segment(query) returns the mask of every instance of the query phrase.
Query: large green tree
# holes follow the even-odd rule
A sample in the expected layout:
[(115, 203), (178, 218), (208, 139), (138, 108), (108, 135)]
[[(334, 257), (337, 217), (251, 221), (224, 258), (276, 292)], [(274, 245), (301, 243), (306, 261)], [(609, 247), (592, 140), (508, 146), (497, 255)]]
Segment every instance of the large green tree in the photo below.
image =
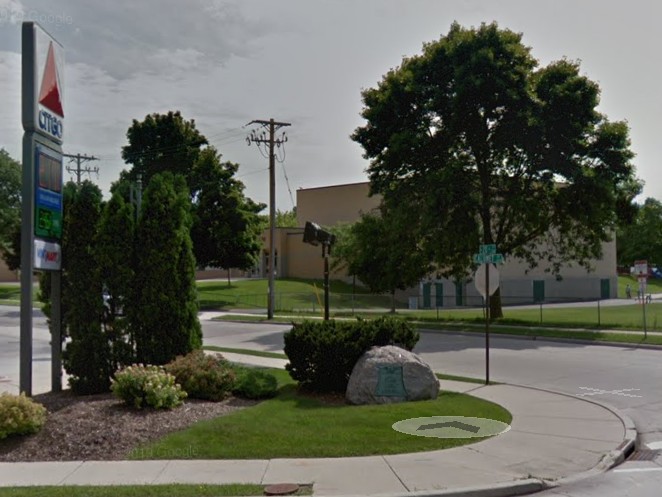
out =
[[(565, 59), (540, 67), (517, 33), (499, 28), (496, 23), (468, 29), (455, 23), (441, 39), (424, 45), (422, 54), (404, 59), (400, 66), (388, 72), (377, 86), (363, 91), (365, 125), (357, 128), (352, 136), (365, 150), (372, 193), (379, 193), (392, 209), (418, 213), (416, 223), (420, 238), (433, 254), (433, 260), (444, 275), (466, 276), (472, 270), (472, 256), (482, 244), (496, 244), (501, 254), (526, 261), (531, 267), (541, 264), (557, 275), (569, 261), (590, 267), (592, 260), (601, 256), (602, 243), (611, 238), (623, 209), (629, 205), (636, 190), (627, 123), (610, 121), (598, 111), (599, 85), (580, 73), (579, 64)], [(492, 317), (502, 316), (500, 299), (493, 299)]]
[(195, 185), (190, 184), (189, 177), (199, 156), (201, 147), (209, 142), (197, 129), (194, 120), (185, 120), (179, 111), (171, 111), (166, 114), (160, 114), (156, 113), (147, 115), (143, 121), (134, 120), (127, 132), (128, 145), (122, 147), (122, 157), (126, 163), (131, 164), (132, 168), (128, 173), (129, 178), (134, 181), (140, 176), (146, 186), (153, 175), (167, 171), (184, 176), (193, 196), (196, 192)]
[(617, 257), (619, 265), (630, 267), (637, 260), (647, 260), (651, 264), (662, 265), (662, 202), (653, 198), (647, 198), (642, 205), (638, 207), (637, 212), (632, 223), (620, 228), (617, 235)]
[(254, 202), (243, 195), (244, 184), (235, 178), (239, 165), (229, 162), (221, 162), (219, 154), (213, 146), (202, 150), (191, 177), (192, 182), (197, 185), (198, 192), (193, 201), (193, 227), (191, 233), (196, 261), (198, 267), (215, 267), (227, 269), (233, 268), (248, 269), (256, 263), (260, 248), (261, 223), (258, 214), (265, 206)]
[(395, 290), (404, 290), (416, 284), (430, 269), (429, 258), (419, 243), (417, 232), (408, 228), (412, 226), (408, 221), (406, 212), (387, 210), (382, 207), (380, 214), (364, 214), (359, 221), (350, 225), (340, 225), (333, 230), (338, 240), (332, 251), (332, 267), (336, 269), (345, 268), (348, 274), (357, 277), (372, 293), (390, 293), (393, 313), (395, 309)]
[(0, 148), (0, 253), (11, 269), (17, 269), (19, 265), (20, 254), (19, 250), (20, 244), (21, 200), (21, 165), (9, 155), (6, 150)]
[(127, 308), (129, 320), (133, 327), (138, 362), (154, 364), (164, 364), (201, 346), (202, 334), (197, 315), (198, 307), (195, 280), (195, 263), (190, 235), (191, 221), (189, 194), (183, 177), (167, 172), (153, 176), (144, 193), (137, 234), (135, 277), (133, 281), (133, 296)]
[(122, 157), (133, 168), (122, 173), (119, 181), (113, 185), (112, 191), (120, 192), (128, 202), (130, 195), (130, 185), (140, 178), (145, 186), (154, 174), (166, 171), (183, 176), (188, 188), (192, 205), (193, 222), (191, 235), (198, 267), (245, 268), (252, 266), (258, 256), (260, 245), (260, 234), (258, 213), (265, 205), (255, 203), (244, 195), (244, 184), (236, 178), (239, 165), (229, 162), (221, 162), (221, 156), (215, 148), (207, 145), (207, 140), (197, 129), (194, 120), (185, 120), (178, 111), (165, 114), (150, 114), (142, 121), (135, 120), (127, 132), (129, 144), (122, 149)]

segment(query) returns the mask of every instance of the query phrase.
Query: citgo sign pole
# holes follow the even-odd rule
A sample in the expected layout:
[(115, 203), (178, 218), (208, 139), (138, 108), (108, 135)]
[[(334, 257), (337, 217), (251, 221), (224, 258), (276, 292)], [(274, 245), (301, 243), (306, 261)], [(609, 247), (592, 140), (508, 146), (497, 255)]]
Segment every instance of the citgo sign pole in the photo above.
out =
[(61, 364), (61, 268), (62, 252), (61, 248), (63, 197), (62, 192), (62, 145), (64, 129), (63, 93), (64, 51), (62, 46), (35, 22), (24, 22), (22, 26), (22, 122), (24, 130), (23, 143), (22, 188), (21, 261), (20, 376), (20, 391), (32, 396), (32, 278), (34, 270), (51, 271), (51, 345), (52, 359), (51, 378), (53, 391), (61, 390), (62, 369)]

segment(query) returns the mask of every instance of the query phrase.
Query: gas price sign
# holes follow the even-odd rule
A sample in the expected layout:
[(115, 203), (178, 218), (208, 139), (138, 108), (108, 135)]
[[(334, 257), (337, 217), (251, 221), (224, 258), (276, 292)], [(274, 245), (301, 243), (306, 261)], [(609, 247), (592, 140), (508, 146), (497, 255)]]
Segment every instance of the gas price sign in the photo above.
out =
[(42, 238), (60, 240), (62, 233), (62, 154), (37, 144), (35, 158), (35, 236)]

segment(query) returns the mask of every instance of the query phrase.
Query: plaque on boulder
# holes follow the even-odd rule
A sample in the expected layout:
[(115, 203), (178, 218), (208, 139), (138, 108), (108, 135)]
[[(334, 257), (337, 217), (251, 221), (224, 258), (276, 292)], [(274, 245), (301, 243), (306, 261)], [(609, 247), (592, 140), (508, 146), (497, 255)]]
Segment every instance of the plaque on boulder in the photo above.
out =
[(382, 365), (378, 365), (378, 381), (375, 393), (377, 396), (400, 397), (406, 397), (406, 393), (403, 381), (403, 369), (401, 364), (384, 364)]
[(430, 367), (419, 358), (416, 354), (396, 346), (371, 347), (356, 363), (350, 376), (346, 392), (346, 399), (353, 404), (378, 404), (433, 399), (437, 397), (439, 389), (439, 382)]

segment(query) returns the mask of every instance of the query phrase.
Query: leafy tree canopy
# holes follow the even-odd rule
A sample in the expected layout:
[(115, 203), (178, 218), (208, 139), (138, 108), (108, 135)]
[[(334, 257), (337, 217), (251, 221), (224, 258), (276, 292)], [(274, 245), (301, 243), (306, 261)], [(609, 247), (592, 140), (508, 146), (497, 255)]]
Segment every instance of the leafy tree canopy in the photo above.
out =
[(195, 194), (195, 186), (190, 183), (189, 179), (190, 173), (200, 154), (200, 148), (208, 143), (206, 138), (197, 130), (194, 120), (186, 121), (179, 111), (171, 111), (166, 114), (160, 114), (156, 113), (147, 115), (143, 121), (134, 120), (127, 132), (128, 145), (122, 147), (122, 157), (125, 162), (133, 166), (128, 175), (134, 182), (140, 175), (145, 186), (154, 174), (169, 171), (175, 174), (180, 174), (186, 178), (191, 193)]
[(265, 207), (244, 196), (244, 184), (236, 178), (239, 165), (222, 161), (219, 153), (196, 128), (194, 120), (186, 121), (178, 111), (165, 114), (150, 114), (141, 122), (134, 120), (127, 133), (129, 144), (122, 149), (122, 155), (125, 161), (133, 166), (130, 171), (123, 171), (118, 181), (112, 186), (111, 191), (119, 193), (126, 201), (137, 196), (136, 180), (140, 177), (143, 186), (147, 185), (156, 173), (169, 172), (184, 178), (190, 194), (193, 222), (191, 231), (197, 267), (248, 268), (254, 264), (260, 248), (260, 234), (258, 213)]
[(6, 150), (0, 148), (0, 252), (5, 260), (13, 270), (18, 267), (18, 261), (16, 261), (15, 240), (18, 240), (20, 246), (21, 191), (21, 164), (10, 156)]
[(597, 110), (600, 92), (599, 85), (580, 73), (579, 63), (563, 59), (541, 68), (517, 33), (499, 28), (496, 23), (468, 29), (454, 23), (446, 36), (425, 45), (421, 54), (403, 60), (400, 66), (388, 72), (377, 86), (363, 91), (365, 125), (357, 128), (351, 137), (363, 147), (365, 157), (371, 161), (368, 170), (372, 193), (380, 193), (391, 210), (407, 211), (439, 268), (447, 274), (463, 275), (472, 267), (472, 256), (481, 244), (496, 243), (500, 253), (527, 261), (533, 267), (543, 260), (551, 271), (558, 273), (565, 262), (574, 261), (589, 267), (591, 259), (600, 256), (602, 243), (611, 237), (619, 219), (641, 187), (634, 175), (627, 123), (610, 121)]
[(216, 267), (228, 269), (234, 267), (244, 269), (252, 267), (255, 263), (261, 246), (260, 237), (262, 225), (258, 213), (265, 208), (264, 204), (259, 204), (244, 196), (244, 184), (235, 178), (239, 165), (229, 162), (220, 162), (221, 157), (213, 146), (202, 151), (191, 176), (193, 182), (197, 185), (198, 193), (193, 205), (193, 221), (192, 238), (198, 267)]
[(617, 257), (619, 265), (630, 267), (636, 260), (647, 260), (651, 264), (662, 264), (662, 204), (659, 200), (652, 198), (647, 198), (642, 206), (638, 206), (637, 212), (632, 223), (621, 228), (617, 235)]
[(345, 268), (350, 275), (354, 275), (373, 293), (389, 293), (394, 294), (397, 289), (404, 290), (416, 284), (429, 270), (429, 255), (424, 252), (418, 243), (417, 233), (409, 228), (411, 224), (403, 213), (398, 211), (390, 211), (382, 208), (380, 214), (364, 214), (359, 221), (351, 225), (339, 225), (332, 230), (338, 239), (331, 252), (332, 260), (333, 269)]
[(296, 212), (296, 207), (293, 207), (293, 209), (289, 211), (276, 210), (276, 226), (280, 228), (294, 228), (298, 227)]

